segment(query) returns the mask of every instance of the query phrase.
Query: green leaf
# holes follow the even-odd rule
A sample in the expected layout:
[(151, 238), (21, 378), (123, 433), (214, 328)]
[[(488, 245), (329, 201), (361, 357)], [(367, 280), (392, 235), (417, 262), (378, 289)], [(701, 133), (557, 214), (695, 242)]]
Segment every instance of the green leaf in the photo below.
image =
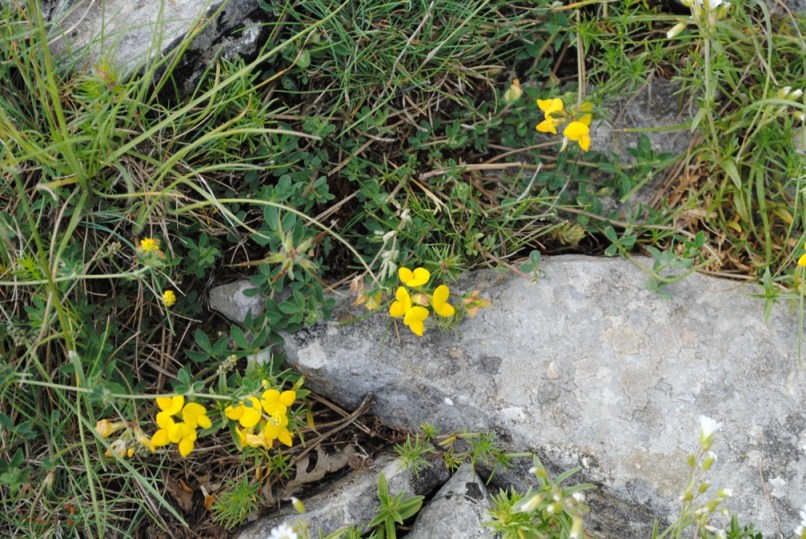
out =
[(208, 336), (204, 332), (199, 329), (197, 329), (194, 334), (194, 339), (197, 345), (203, 350), (209, 354), (212, 353), (212, 349), (210, 341)]
[(236, 346), (242, 349), (249, 349), (250, 346), (242, 329), (236, 325), (232, 325), (230, 331), (230, 336)]

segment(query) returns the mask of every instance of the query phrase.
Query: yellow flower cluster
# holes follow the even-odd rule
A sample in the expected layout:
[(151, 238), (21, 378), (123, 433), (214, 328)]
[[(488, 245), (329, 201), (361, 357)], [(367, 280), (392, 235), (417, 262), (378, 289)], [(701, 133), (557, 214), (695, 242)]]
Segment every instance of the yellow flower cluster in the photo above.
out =
[[(192, 452), (197, 438), (197, 428), (211, 428), (211, 421), (204, 406), (195, 402), (185, 403), (184, 397), (180, 395), (171, 397), (160, 397), (156, 399), (157, 405), (161, 410), (156, 416), (156, 423), (159, 428), (151, 438), (151, 442), (154, 447), (161, 447), (173, 443), (178, 444), (180, 454), (185, 457)], [(176, 421), (173, 417), (180, 417), (182, 421)]]
[(239, 423), (241, 428), (235, 427), (238, 442), (241, 448), (248, 446), (270, 449), (277, 440), (289, 447), (293, 445), (293, 433), (289, 431), (288, 409), (296, 399), (296, 391), (290, 390), (281, 392), (276, 389), (270, 389), (263, 392), (260, 399), (254, 396), (248, 397), (238, 404), (228, 406), (225, 410), (226, 417)]
[(160, 251), (160, 243), (158, 239), (147, 237), (140, 240), (139, 245), (139, 250), (144, 253), (155, 252)]
[(564, 110), (564, 103), (559, 97), (545, 100), (537, 99), (537, 105), (544, 114), (544, 120), (536, 126), (536, 131), (558, 135), (557, 128), (567, 123), (563, 131), (564, 140), (562, 150), (566, 148), (568, 141), (577, 142), (582, 150), (588, 152), (590, 145), (590, 126), (592, 119), (592, 105), (588, 101), (580, 105), (578, 118)]
[(450, 291), (446, 285), (439, 285), (430, 296), (421, 292), (410, 293), (406, 287), (414, 289), (419, 288), (427, 284), (430, 279), (430, 272), (424, 268), (418, 267), (413, 271), (405, 267), (401, 267), (398, 272), (399, 279), (405, 286), (398, 287), (395, 293), (396, 300), (390, 305), (389, 314), (395, 318), (403, 318), (403, 322), (416, 336), (422, 336), (424, 331), (424, 322), (430, 314), (426, 306), (430, 303), (435, 314), (447, 318), (455, 315), (455, 309), (448, 301)]

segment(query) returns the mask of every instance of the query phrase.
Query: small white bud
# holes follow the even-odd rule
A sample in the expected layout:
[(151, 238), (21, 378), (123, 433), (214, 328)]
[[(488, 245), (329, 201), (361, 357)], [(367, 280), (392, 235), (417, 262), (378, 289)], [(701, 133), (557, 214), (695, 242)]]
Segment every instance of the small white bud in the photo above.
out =
[(667, 33), (666, 35), (668, 39), (672, 39), (681, 33), (686, 27), (686, 22), (679, 22), (672, 27)]

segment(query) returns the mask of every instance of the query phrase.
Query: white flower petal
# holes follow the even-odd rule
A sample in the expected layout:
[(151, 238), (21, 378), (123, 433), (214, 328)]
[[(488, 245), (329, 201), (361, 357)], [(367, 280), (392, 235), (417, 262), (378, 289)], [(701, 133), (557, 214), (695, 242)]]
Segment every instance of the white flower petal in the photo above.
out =
[(723, 426), (721, 423), (709, 417), (705, 416), (700, 416), (701, 433), (703, 438), (708, 438), (712, 435)]

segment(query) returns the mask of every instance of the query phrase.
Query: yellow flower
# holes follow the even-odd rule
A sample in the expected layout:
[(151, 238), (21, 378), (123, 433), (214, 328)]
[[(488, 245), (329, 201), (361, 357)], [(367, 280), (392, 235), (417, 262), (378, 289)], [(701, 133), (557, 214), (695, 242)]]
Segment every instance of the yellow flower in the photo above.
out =
[(225, 410), (225, 415), (232, 420), (237, 420), (242, 427), (247, 428), (251, 428), (258, 424), (262, 417), (261, 402), (258, 398), (250, 395), (244, 402), (234, 406), (228, 406)]
[(422, 336), (424, 331), (424, 322), (429, 315), (429, 311), (423, 307), (416, 306), (407, 311), (403, 321), (404, 325), (408, 326), (415, 335)]
[(800, 256), (797, 262), (797, 265), (801, 267), (806, 267), (806, 253), (804, 253), (804, 254)]
[(271, 443), (276, 439), (285, 445), (291, 447), (293, 444), (293, 435), (287, 428), (289, 421), (287, 415), (276, 415), (278, 416), (273, 416), (266, 421), (264, 432), (267, 442)]
[(240, 450), (248, 445), (247, 432), (235, 426), (235, 431), (238, 438), (237, 438)]
[(149, 237), (141, 239), (139, 247), (141, 251), (146, 253), (151, 252), (155, 252), (159, 250), (160, 244), (159, 240), (152, 238)]
[(175, 293), (171, 290), (165, 290), (162, 295), (162, 301), (165, 307), (168, 308), (172, 307), (176, 302), (176, 297)]
[(180, 455), (184, 457), (191, 453), (194, 448), (197, 437), (196, 429), (185, 423), (178, 423), (171, 429), (171, 441), (178, 444)]
[(168, 416), (178, 415), (184, 406), (184, 396), (180, 395), (174, 395), (176, 396), (158, 397), (156, 400), (157, 405), (162, 412), (157, 415), (165, 414)]
[(412, 305), (410, 296), (407, 290), (402, 286), (397, 288), (395, 293), (396, 301), (391, 304), (389, 311), (390, 316), (397, 318), (404, 317), (407, 311), (411, 309)]
[(281, 393), (276, 389), (271, 389), (263, 392), (261, 403), (264, 411), (271, 416), (286, 414), (288, 406), (291, 406), (296, 398), (296, 391), (288, 390)]
[[(200, 404), (191, 402), (184, 405), (184, 396), (157, 397), (157, 404), (161, 411), (156, 416), (156, 422), (159, 428), (154, 434), (150, 440), (142, 439), (142, 443), (151, 449), (168, 445), (172, 443), (178, 444), (180, 455), (185, 457), (192, 452), (197, 438), (197, 427), (210, 428), (212, 424), (207, 414), (206, 408)], [(181, 416), (183, 421), (178, 422), (174, 420), (174, 416)]]
[(452, 317), (455, 313), (455, 309), (447, 300), (449, 296), (449, 288), (445, 285), (441, 285), (435, 289), (432, 299), (432, 306), (435, 313), (440, 316), (445, 317)]
[(182, 417), (184, 422), (194, 428), (199, 427), (207, 429), (211, 427), (211, 421), (207, 414), (205, 407), (197, 403), (188, 403), (182, 410)]
[(427, 269), (420, 267), (416, 268), (413, 272), (404, 266), (398, 269), (398, 275), (401, 282), (410, 287), (415, 288), (426, 284), (430, 278), (430, 273)]
[(588, 151), (590, 144), (589, 127), (580, 121), (574, 121), (569, 123), (563, 131), (563, 135), (569, 140), (577, 142), (583, 151)]
[(421, 337), (424, 331), (424, 320), (428, 318), (429, 312), (426, 308), (419, 306), (413, 306), (411, 298), (407, 290), (403, 287), (398, 287), (395, 295), (397, 300), (390, 306), (389, 314), (393, 317), (398, 318), (402, 317), (405, 325), (410, 328), (412, 332)]
[(537, 104), (540, 110), (544, 112), (545, 119), (536, 126), (537, 131), (545, 133), (557, 134), (557, 127), (563, 122), (560, 120), (552, 117), (552, 114), (562, 113), (564, 108), (562, 100), (558, 98), (544, 100), (538, 99)]
[(547, 118), (541, 122), (536, 126), (536, 130), (540, 132), (546, 133), (557, 134), (557, 126), (560, 125), (561, 121), (547, 116)]
[(541, 111), (543, 111), (546, 117), (549, 118), (551, 114), (559, 113), (563, 111), (564, 107), (562, 100), (558, 98), (554, 98), (545, 100), (538, 99), (537, 104)]

